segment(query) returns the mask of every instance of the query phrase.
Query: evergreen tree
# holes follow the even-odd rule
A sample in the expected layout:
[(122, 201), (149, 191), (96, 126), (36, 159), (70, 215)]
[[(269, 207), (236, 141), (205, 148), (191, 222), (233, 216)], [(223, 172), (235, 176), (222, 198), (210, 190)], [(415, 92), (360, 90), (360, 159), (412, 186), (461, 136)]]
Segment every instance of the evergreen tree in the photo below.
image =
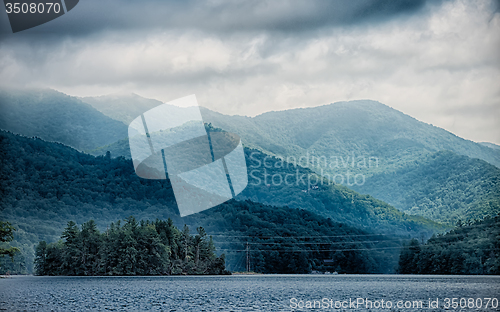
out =
[[(4, 221), (0, 221), (0, 243), (5, 243), (10, 242), (14, 239), (13, 232), (17, 230), (8, 222)], [(8, 255), (12, 260), (13, 262), (13, 259), (16, 253), (20, 252), (20, 249), (16, 247), (9, 247), (11, 246), (4, 247), (0, 246), (0, 256)]]
[[(224, 256), (217, 257), (212, 239), (208, 239), (205, 229), (198, 226), (196, 236), (191, 237), (189, 227), (184, 226), (182, 233), (174, 226), (171, 220), (164, 221), (158, 220), (154, 222), (146, 221), (137, 222), (133, 216), (127, 218), (122, 226), (120, 221), (116, 223), (112, 223), (104, 233), (100, 233), (94, 221), (90, 220), (82, 225), (80, 230), (75, 222), (69, 221), (61, 236), (62, 240), (49, 244), (42, 240), (36, 247), (35, 269), (37, 275), (158, 275), (181, 274), (226, 274)], [(175, 254), (171, 250), (180, 249)]]

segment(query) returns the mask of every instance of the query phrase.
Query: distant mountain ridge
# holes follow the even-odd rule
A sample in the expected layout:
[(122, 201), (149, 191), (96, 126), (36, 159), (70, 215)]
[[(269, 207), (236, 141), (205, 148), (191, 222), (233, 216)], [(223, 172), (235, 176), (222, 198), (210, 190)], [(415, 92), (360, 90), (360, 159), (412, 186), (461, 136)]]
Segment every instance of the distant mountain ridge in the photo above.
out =
[[(255, 117), (227, 116), (202, 108), (202, 114), (206, 122), (210, 122), (215, 126), (239, 134), (247, 144), (261, 148), (271, 153), (282, 156), (314, 155), (318, 157), (326, 157), (348, 155), (354, 153), (356, 157), (379, 157), (381, 168), (393, 170), (418, 156), (442, 150), (449, 150), (461, 155), (482, 159), (500, 168), (500, 151), (495, 151), (482, 145), (459, 137), (443, 129), (427, 124), (378, 102), (369, 100), (356, 100), (358, 101), (339, 102), (323, 106), (265, 113)], [(358, 170), (370, 174), (378, 171), (374, 170)], [(326, 171), (335, 172), (324, 166), (318, 166)]]
[[(478, 143), (461, 138), (443, 129), (425, 123), (376, 101), (368, 100), (356, 100), (345, 102), (338, 102), (322, 106), (269, 112), (253, 117), (225, 115), (200, 107), (204, 121), (214, 126), (240, 135), (246, 146), (263, 150), (267, 153), (284, 157), (290, 156), (347, 157), (354, 153), (355, 157), (378, 157), (379, 167), (366, 170), (359, 168), (352, 168), (356, 172), (362, 172), (369, 175), (374, 173), (397, 169), (419, 157), (443, 150), (453, 151), (457, 154), (482, 159), (500, 168), (500, 148), (497, 152), (494, 143)], [(82, 99), (109, 117), (119, 120), (125, 120), (122, 116), (126, 114), (136, 116), (162, 102), (151, 99), (146, 99), (134, 94), (132, 95), (91, 97)], [(310, 162), (310, 169), (322, 169), (334, 173), (329, 166), (316, 166)]]
[(114, 142), (127, 137), (127, 126), (122, 123), (104, 115), (89, 105), (74, 97), (52, 90), (0, 90), (0, 129), (6, 130), (27, 136), (36, 136), (48, 141), (60, 142), (78, 149), (82, 151), (94, 149)]
[[(476, 186), (473, 192), (461, 183), (450, 182), (464, 171), (476, 172), (478, 165), (486, 176), (495, 176), (500, 158), (500, 150), (496, 150), (494, 144), (477, 143), (460, 138), (442, 129), (424, 123), (378, 102), (367, 100), (336, 103), (318, 107), (265, 113), (256, 117), (228, 116), (201, 108), (204, 120), (214, 126), (240, 135), (245, 145), (279, 157), (300, 160), (300, 164), (326, 176), (363, 174), (365, 184), (357, 185), (345, 180), (343, 184), (364, 194), (370, 194), (385, 201), (406, 212), (453, 224), (458, 218), (474, 218), (500, 212), (497, 203), (499, 199), (498, 183), (481, 183), (483, 176), (475, 174), (469, 182)], [(90, 151), (95, 155), (101, 155), (110, 150), (112, 155), (130, 157), (127, 139)], [(449, 196), (435, 195), (444, 191), (444, 184), (455, 193)], [(428, 162), (436, 155), (440, 155), (441, 162)], [(441, 177), (428, 173), (440, 171)], [(465, 201), (463, 193), (473, 197)], [(404, 183), (411, 176), (413, 183)], [(490, 165), (473, 158), (489, 161)], [(368, 168), (360, 167), (366, 161)], [(428, 181), (424, 186), (418, 181)]]
[[(404, 211), (421, 214), (442, 221), (444, 216), (440, 217), (423, 207), (401, 205), (399, 200), (394, 200), (401, 194), (411, 194), (413, 203), (422, 203), (429, 199), (426, 192), (415, 192), (413, 185), (407, 184), (405, 189), (398, 187), (398, 196), (384, 196), (383, 175), (411, 170), (416, 165), (429, 166), (425, 159), (442, 150), (449, 150), (457, 154), (486, 160), (493, 164), (498, 163), (500, 150), (462, 139), (442, 129), (426, 124), (375, 101), (352, 101), (336, 103), (319, 107), (266, 113), (255, 117), (229, 116), (219, 114), (201, 107), (204, 120), (219, 128), (239, 134), (245, 146), (279, 157), (298, 160), (300, 166), (305, 166), (320, 174), (336, 178), (357, 175), (363, 179), (367, 187), (363, 188), (348, 181), (335, 181), (362, 192), (382, 197)], [(130, 157), (125, 121), (162, 103), (155, 100), (145, 99), (137, 95), (117, 95), (83, 99), (114, 118), (121, 118), (123, 122), (112, 120), (78, 99), (53, 91), (42, 91), (39, 96), (47, 106), (52, 101), (65, 109), (40, 112), (42, 116), (57, 116), (47, 121), (38, 119), (30, 111), (14, 110), (25, 124), (37, 126), (17, 129), (13, 131), (30, 136), (36, 135), (46, 139), (61, 142), (96, 155), (103, 155), (110, 151), (112, 157), (121, 156)], [(457, 197), (441, 197), (441, 202), (425, 204), (425, 208), (459, 204), (460, 209), (450, 215), (458, 216), (459, 210), (465, 214), (461, 217), (472, 216), (496, 209), (494, 205), (489, 208), (482, 204), (472, 207), (457, 203)], [(494, 203), (499, 198), (489, 190), (473, 192), (477, 198), (470, 199), (476, 203), (489, 201), (480, 194), (491, 194)], [(14, 102), (37, 97), (35, 92), (13, 96)], [(442, 188), (437, 180), (429, 184), (429, 194)], [(61, 113), (66, 111), (73, 122), (68, 123)], [(369, 163), (368, 167), (363, 167), (363, 162)], [(429, 169), (421, 168), (420, 173)], [(451, 156), (452, 161), (459, 159)], [(465, 162), (470, 166), (474, 162)], [(54, 119), (61, 119), (57, 124)], [(480, 208), (481, 212), (472, 210)]]
[(114, 94), (105, 96), (91, 97), (85, 97), (79, 98), (84, 102), (90, 105), (105, 115), (122, 122), (128, 126), (132, 120), (143, 113), (157, 106), (162, 104), (162, 102), (157, 100), (144, 98), (136, 94), (132, 93), (130, 94)]

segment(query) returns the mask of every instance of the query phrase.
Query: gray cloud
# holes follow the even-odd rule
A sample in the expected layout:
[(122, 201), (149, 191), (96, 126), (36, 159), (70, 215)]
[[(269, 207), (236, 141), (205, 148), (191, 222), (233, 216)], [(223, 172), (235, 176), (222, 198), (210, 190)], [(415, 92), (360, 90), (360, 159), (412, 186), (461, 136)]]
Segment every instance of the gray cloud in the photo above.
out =
[[(497, 2), (459, 0), (436, 2), (343, 1), (321, 7), (318, 2), (248, 1), (237, 5), (231, 2), (169, 2), (156, 11), (153, 7), (161, 2), (120, 1), (122, 12), (108, 9), (119, 3), (114, 0), (105, 1), (106, 13), (84, 18), (86, 10), (92, 10), (84, 4), (94, 1), (83, 1), (67, 15), (32, 30), (3, 36), (0, 42), (0, 75), (3, 86), (51, 87), (73, 95), (88, 96), (126, 91), (165, 101), (195, 93), (201, 105), (228, 114), (255, 115), (266, 111), (315, 106), (343, 100), (364, 99), (377, 100), (426, 122), (442, 127), (468, 139), (500, 143), (499, 107), (500, 103), (500, 57), (500, 14), (494, 11)], [(151, 12), (142, 17), (139, 12)], [(157, 22), (163, 18), (164, 24)]]
[[(402, 14), (411, 14), (417, 12), (424, 7), (426, 0), (359, 0), (355, 1), (335, 0), (325, 1), (319, 0), (227, 1), (197, 1), (193, 0), (179, 1), (150, 0), (144, 1), (119, 0), (88, 0), (80, 2), (76, 8), (67, 14), (53, 21), (18, 34), (18, 38), (33, 35), (87, 35), (102, 31), (117, 30), (122, 31), (144, 29), (196, 29), (215, 32), (256, 31), (301, 32), (331, 26), (350, 25), (362, 23), (375, 23), (387, 20)], [(0, 14), (1, 33), (5, 36), (10, 33), (6, 14)]]

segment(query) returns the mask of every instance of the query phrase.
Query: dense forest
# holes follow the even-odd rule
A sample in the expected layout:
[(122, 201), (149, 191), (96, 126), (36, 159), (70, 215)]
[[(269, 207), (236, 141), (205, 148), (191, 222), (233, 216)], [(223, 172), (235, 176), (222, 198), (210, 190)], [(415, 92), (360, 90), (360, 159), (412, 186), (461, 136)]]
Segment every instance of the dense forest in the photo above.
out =
[[(434, 231), (443, 231), (446, 227), (422, 217), (405, 213), (398, 210), (384, 202), (368, 195), (362, 195), (340, 184), (331, 183), (310, 170), (254, 149), (245, 148), (245, 154), (248, 172), (248, 184), (244, 191), (235, 198), (242, 200), (249, 199), (253, 201), (275, 206), (284, 206), (305, 209), (334, 220), (370, 230), (401, 235), (423, 236), (430, 237)], [(130, 151), (127, 140), (123, 140), (109, 146), (93, 151), (97, 155), (106, 154), (106, 149), (111, 150), (110, 155), (130, 158)], [(221, 131), (208, 124), (207, 131)]]
[(230, 274), (225, 268), (224, 255), (216, 256), (214, 243), (202, 227), (198, 227), (196, 236), (191, 235), (189, 227), (185, 225), (181, 231), (174, 226), (171, 218), (166, 221), (157, 220), (153, 222), (143, 220), (139, 222), (133, 217), (128, 217), (122, 225), (121, 221), (111, 224), (105, 232), (100, 233), (95, 222), (91, 220), (83, 224), (80, 229), (74, 222), (70, 221), (64, 230), (59, 241), (48, 244), (44, 241), (40, 242), (36, 247), (35, 270), (36, 275), (83, 275), (87, 276), (102, 275), (175, 275), (186, 274), (195, 275), (206, 274), (213, 275)]
[(250, 270), (263, 273), (306, 273), (312, 270), (345, 273), (393, 273), (397, 265), (398, 254), (403, 242), (408, 239), (369, 232), (319, 216), (303, 209), (292, 209), (285, 207), (274, 207), (247, 201), (231, 200), (210, 210), (183, 218), (186, 223), (202, 222), (204, 227), (213, 237), (218, 250), (225, 253), (227, 258), (233, 259), (230, 268), (233, 271), (245, 270), (247, 246), (250, 260)]
[(463, 222), (459, 220), (455, 229), (443, 235), (435, 235), (424, 244), (420, 244), (418, 240), (414, 239), (401, 251), (399, 262), (398, 272), (404, 274), (500, 274), (500, 214), (495, 217), (486, 217), (482, 220), (471, 221)]
[(500, 212), (500, 169), (484, 161), (459, 155), (449, 151), (441, 151), (419, 159), (405, 167), (390, 173), (377, 174), (367, 179), (365, 185), (352, 187), (358, 192), (370, 194), (393, 205), (397, 208), (408, 213), (424, 216), (431, 219), (450, 224), (454, 224), (460, 219), (471, 219), (482, 218), (489, 215), (495, 215)]
[(111, 224), (104, 232), (100, 233), (93, 220), (84, 223), (80, 230), (74, 222), (69, 222), (63, 232), (59, 241), (49, 244), (42, 240), (36, 248), (35, 273), (41, 275), (139, 275), (204, 274), (226, 274), (224, 263), (225, 256), (215, 257), (215, 243), (217, 242), (223, 252), (232, 254), (235, 259), (244, 260), (245, 269), (263, 273), (309, 273), (313, 270), (326, 271), (336, 271), (340, 273), (390, 273), (401, 244), (401, 239), (391, 239), (379, 234), (370, 234), (321, 218), (303, 210), (281, 208), (273, 213), (263, 205), (259, 207), (250, 202), (234, 202), (219, 208), (215, 214), (224, 218), (209, 216), (205, 222), (211, 227), (219, 230), (213, 239), (202, 226), (197, 228), (197, 234), (192, 236), (186, 224), (180, 232), (173, 224), (173, 220), (149, 222), (145, 220), (138, 222), (132, 217)]
[(245, 149), (248, 171), (248, 186), (237, 198), (250, 200), (276, 206), (286, 206), (305, 209), (334, 220), (369, 230), (392, 234), (430, 237), (434, 231), (442, 231), (446, 228), (442, 225), (420, 216), (407, 214), (396, 209), (390, 205), (369, 195), (362, 195), (340, 184), (337, 184), (319, 176), (309, 169), (288, 163), (279, 158), (273, 157), (253, 149)]
[[(26, 138), (1, 131), (0, 138), (1, 187), (0, 218), (11, 221), (18, 229), (13, 245), (21, 249), (27, 272), (31, 272), (34, 252), (33, 244), (41, 241), (56, 242), (68, 219), (73, 220), (79, 225), (92, 218), (101, 232), (111, 222), (135, 215), (138, 220), (171, 219), (178, 228), (186, 223), (193, 228), (202, 226), (214, 233), (233, 231), (239, 236), (246, 235), (249, 227), (267, 226), (274, 236), (293, 235), (295, 230), (303, 227), (309, 236), (336, 235), (346, 235), (343, 229), (355, 229), (335, 222), (327, 231), (318, 224), (325, 224), (327, 218), (317, 216), (313, 213), (299, 212), (293, 209), (266, 206), (249, 201), (244, 202), (233, 200), (205, 212), (180, 219), (169, 180), (145, 180), (136, 176), (130, 160), (121, 157), (113, 158), (106, 156), (96, 157), (82, 153), (61, 144), (46, 142), (40, 139)], [(330, 192), (341, 202), (332, 202), (331, 209), (337, 209), (340, 216), (343, 202), (351, 210), (344, 213), (353, 218), (351, 222), (363, 225), (363, 218), (375, 218), (388, 209), (388, 205), (367, 197), (358, 198), (347, 192), (343, 193)], [(383, 266), (372, 264), (368, 272), (389, 272), (394, 269), (399, 244), (397, 240), (383, 253), (370, 258), (382, 260)], [(254, 247), (251, 252), (257, 260), (252, 262), (258, 270), (265, 272), (297, 272), (304, 269), (293, 267), (286, 269), (270, 265), (265, 267), (260, 259), (278, 259), (293, 252), (288, 251), (266, 254), (260, 257)], [(228, 266), (234, 271), (244, 269), (246, 264), (241, 261), (241, 250), (246, 246), (230, 244), (226, 253)], [(324, 259), (331, 259), (331, 255), (327, 252), (320, 255), (307, 251), (307, 268), (318, 267)], [(302, 193), (301, 189), (282, 194), (295, 194), (312, 202), (314, 193)], [(364, 241), (362, 235), (374, 234), (370, 229), (355, 233), (362, 236), (351, 238), (352, 241)], [(366, 209), (362, 207), (372, 207), (372, 212), (356, 217), (356, 209)], [(418, 228), (419, 224), (409, 217), (408, 226)], [(316, 243), (339, 244), (343, 239), (334, 241), (320, 241)], [(224, 247), (225, 241), (214, 239), (216, 246)], [(300, 242), (301, 250), (309, 249), (304, 240)], [(280, 194), (275, 190), (268, 190), (273, 197)], [(268, 188), (264, 185), (259, 185), (263, 193)], [(245, 227), (239, 227), (240, 223), (249, 221)], [(330, 201), (327, 197), (317, 203)], [(371, 244), (364, 251), (370, 253)], [(329, 248), (336, 251), (340, 248)], [(325, 188), (324, 194), (329, 194)]]

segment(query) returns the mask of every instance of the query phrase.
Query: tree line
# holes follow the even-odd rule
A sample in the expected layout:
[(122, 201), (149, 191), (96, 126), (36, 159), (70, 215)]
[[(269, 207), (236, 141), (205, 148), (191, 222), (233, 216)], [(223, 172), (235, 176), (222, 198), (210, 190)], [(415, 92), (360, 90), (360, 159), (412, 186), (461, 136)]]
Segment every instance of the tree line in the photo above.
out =
[(97, 228), (96, 224), (93, 220), (83, 223), (80, 229), (73, 220), (68, 223), (61, 236), (61, 240), (48, 244), (43, 240), (36, 246), (35, 271), (36, 275), (73, 275), (84, 276), (107, 275), (153, 275), (208, 274), (213, 275), (230, 274), (225, 268), (225, 259), (224, 255), (217, 257), (212, 239), (201, 226), (196, 229), (197, 233), (192, 235), (188, 226), (180, 230), (174, 226), (172, 220), (138, 221), (132, 216), (121, 222), (112, 223), (102, 234)]
[(455, 229), (445, 234), (433, 236), (424, 244), (420, 244), (415, 238), (401, 251), (399, 262), (398, 273), (409, 274), (500, 274), (500, 214), (495, 217), (486, 217), (482, 220), (469, 221), (465, 223), (459, 220)]

